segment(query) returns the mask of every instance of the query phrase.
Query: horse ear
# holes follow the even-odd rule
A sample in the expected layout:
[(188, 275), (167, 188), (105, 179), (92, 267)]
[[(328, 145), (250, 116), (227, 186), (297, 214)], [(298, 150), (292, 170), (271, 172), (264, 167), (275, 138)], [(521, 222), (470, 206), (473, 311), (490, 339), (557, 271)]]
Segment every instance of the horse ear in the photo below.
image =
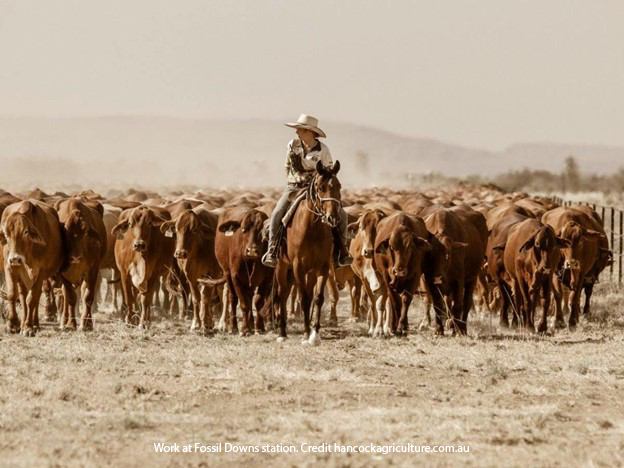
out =
[(319, 160), (316, 165), (316, 170), (320, 175), (324, 175), (327, 173), (326, 169), (320, 160)]
[(339, 172), (340, 168), (340, 162), (337, 160), (333, 165), (332, 169), (331, 171), (333, 175), (335, 175)]

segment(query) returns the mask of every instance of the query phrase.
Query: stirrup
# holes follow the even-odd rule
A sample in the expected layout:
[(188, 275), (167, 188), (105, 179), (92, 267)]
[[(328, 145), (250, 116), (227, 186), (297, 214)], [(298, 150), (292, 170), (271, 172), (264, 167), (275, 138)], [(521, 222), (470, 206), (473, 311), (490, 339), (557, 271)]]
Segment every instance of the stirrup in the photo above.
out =
[(277, 259), (275, 250), (271, 251), (270, 248), (263, 256), (261, 260), (261, 261), (263, 265), (271, 268), (275, 268), (277, 265)]

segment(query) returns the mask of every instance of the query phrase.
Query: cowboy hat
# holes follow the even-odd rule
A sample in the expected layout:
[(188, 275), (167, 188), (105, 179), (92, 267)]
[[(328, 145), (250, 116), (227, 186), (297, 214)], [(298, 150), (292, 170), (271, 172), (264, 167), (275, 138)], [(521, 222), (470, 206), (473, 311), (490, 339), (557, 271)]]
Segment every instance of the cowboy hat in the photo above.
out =
[(326, 137), (326, 135), (318, 126), (318, 119), (314, 117), (305, 114), (301, 114), (296, 123), (286, 123), (285, 125), (292, 128), (301, 128), (310, 130), (316, 133), (321, 137)]

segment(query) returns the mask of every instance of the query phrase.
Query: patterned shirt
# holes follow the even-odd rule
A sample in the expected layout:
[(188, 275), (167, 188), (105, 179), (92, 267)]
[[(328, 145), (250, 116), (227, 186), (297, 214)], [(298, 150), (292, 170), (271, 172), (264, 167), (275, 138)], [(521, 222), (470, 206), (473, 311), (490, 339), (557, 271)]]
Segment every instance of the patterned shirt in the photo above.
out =
[[(285, 166), (286, 179), (288, 184), (306, 184), (311, 181), (316, 171), (316, 163), (320, 160), (325, 167), (330, 167), (334, 164), (328, 147), (317, 139), (315, 145), (308, 151), (299, 139), (292, 139), (287, 146), (287, 156)], [(290, 155), (292, 152), (296, 157), (300, 158), (304, 171), (302, 172), (297, 171), (291, 164)]]

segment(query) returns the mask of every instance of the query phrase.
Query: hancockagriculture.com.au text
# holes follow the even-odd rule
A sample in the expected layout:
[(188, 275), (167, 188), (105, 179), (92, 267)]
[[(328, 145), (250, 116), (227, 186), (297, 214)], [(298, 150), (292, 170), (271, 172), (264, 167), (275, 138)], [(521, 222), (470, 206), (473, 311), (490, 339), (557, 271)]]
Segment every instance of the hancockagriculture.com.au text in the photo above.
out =
[(378, 445), (374, 444), (354, 445), (344, 445), (325, 443), (317, 445), (303, 443), (298, 446), (285, 444), (241, 445), (221, 442), (209, 445), (199, 443), (187, 444), (178, 444), (154, 443), (155, 452), (166, 453), (296, 453), (300, 452), (309, 453), (365, 453), (378, 454), (401, 453), (469, 453), (470, 446), (431, 445), (415, 445), (411, 444), (395, 445)]

